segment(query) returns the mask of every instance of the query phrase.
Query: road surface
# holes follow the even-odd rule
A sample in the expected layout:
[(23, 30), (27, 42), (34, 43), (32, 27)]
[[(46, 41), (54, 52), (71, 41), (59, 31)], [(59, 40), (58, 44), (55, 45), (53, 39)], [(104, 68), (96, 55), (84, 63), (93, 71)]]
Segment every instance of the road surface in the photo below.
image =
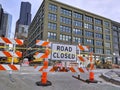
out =
[[(43, 86), (38, 86), (35, 84), (36, 82), (42, 80), (40, 79), (41, 73), (39, 72), (34, 71), (33, 67), (23, 67), (22, 66), (21, 71), (13, 72), (12, 75), (12, 79), (10, 80), (9, 76), (9, 72), (7, 71), (0, 71), (0, 90), (120, 90), (120, 86), (112, 84), (103, 80), (104, 79), (99, 78), (99, 75), (104, 72), (109, 71), (107, 70), (96, 70), (95, 73), (95, 79), (99, 81), (102, 81), (102, 83), (91, 83), (89, 84), (76, 79), (72, 77), (72, 75), (76, 75), (78, 74), (74, 74), (69, 72), (66, 73), (62, 72), (64, 73), (58, 72), (52, 73), (48, 73), (48, 80), (52, 82), (52, 86), (42, 87)], [(86, 79), (87, 79), (89, 75), (87, 74), (81, 74), (81, 78)]]

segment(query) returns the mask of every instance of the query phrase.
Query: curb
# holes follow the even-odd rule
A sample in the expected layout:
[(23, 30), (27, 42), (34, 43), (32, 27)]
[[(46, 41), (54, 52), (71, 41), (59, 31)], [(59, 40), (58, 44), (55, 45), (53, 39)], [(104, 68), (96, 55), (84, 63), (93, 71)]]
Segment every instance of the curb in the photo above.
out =
[(114, 84), (119, 85), (120, 85), (120, 77), (113, 78), (109, 76), (104, 73), (100, 76), (103, 78), (103, 79)]

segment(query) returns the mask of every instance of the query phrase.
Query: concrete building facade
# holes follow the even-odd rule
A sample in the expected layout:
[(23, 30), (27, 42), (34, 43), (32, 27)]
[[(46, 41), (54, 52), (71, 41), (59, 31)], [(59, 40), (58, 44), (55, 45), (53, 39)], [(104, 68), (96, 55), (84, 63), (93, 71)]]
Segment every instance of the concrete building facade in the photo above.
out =
[[(57, 43), (61, 43), (73, 45), (78, 45), (79, 43), (83, 45), (88, 45), (90, 48), (90, 52), (93, 52), (94, 54), (94, 59), (97, 60), (110, 59), (111, 61), (113, 56), (112, 33), (111, 24), (111, 20), (107, 18), (94, 14), (87, 11), (82, 10), (78, 8), (70, 6), (54, 0), (44, 0), (36, 14), (31, 24), (30, 25), (28, 33), (27, 47), (38, 47), (34, 44), (37, 39), (41, 40), (45, 40), (49, 39), (52, 42)], [(35, 51), (33, 50), (29, 51), (27, 51), (27, 56), (33, 55)], [(86, 55), (85, 51), (81, 53), (84, 55)]]
[(112, 25), (113, 39), (113, 51), (114, 59), (114, 63), (120, 63), (120, 23), (113, 21), (112, 20)]

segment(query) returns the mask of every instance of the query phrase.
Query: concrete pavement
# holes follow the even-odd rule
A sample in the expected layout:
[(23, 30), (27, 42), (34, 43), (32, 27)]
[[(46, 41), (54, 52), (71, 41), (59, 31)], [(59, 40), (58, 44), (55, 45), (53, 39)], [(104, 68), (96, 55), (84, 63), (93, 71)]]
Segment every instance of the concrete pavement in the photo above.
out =
[[(37, 86), (35, 83), (40, 80), (41, 73), (34, 71), (33, 67), (23, 67), (22, 66), (21, 71), (17, 72), (13, 72), (12, 76), (14, 81), (15, 82), (11, 82), (9, 78), (9, 72), (4, 71), (0, 71), (0, 90), (120, 90), (120, 86), (115, 85), (107, 82), (100, 78), (99, 79), (99, 75), (101, 75), (101, 70), (99, 71), (98, 69), (95, 73), (95, 78), (96, 80), (100, 80), (103, 82), (101, 83), (96, 83), (98, 84), (92, 83), (88, 84), (78, 80), (72, 77), (72, 75), (76, 75), (78, 74), (69, 73), (71, 72), (64, 73), (58, 72), (52, 73), (48, 73), (48, 80), (52, 82), (52, 86), (45, 87)], [(81, 74), (81, 78), (86, 79), (88, 78), (88, 75), (86, 74)], [(104, 72), (103, 69), (102, 72)], [(107, 71), (106, 69), (105, 72)]]

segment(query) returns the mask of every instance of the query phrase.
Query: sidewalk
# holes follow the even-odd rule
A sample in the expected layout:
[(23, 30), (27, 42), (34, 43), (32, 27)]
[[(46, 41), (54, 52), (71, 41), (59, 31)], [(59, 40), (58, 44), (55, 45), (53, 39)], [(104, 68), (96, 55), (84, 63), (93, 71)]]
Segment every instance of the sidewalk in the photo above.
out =
[(117, 85), (120, 85), (120, 70), (116, 71), (117, 70), (112, 70), (110, 71), (109, 71), (105, 73), (103, 73), (101, 77), (107, 81)]

